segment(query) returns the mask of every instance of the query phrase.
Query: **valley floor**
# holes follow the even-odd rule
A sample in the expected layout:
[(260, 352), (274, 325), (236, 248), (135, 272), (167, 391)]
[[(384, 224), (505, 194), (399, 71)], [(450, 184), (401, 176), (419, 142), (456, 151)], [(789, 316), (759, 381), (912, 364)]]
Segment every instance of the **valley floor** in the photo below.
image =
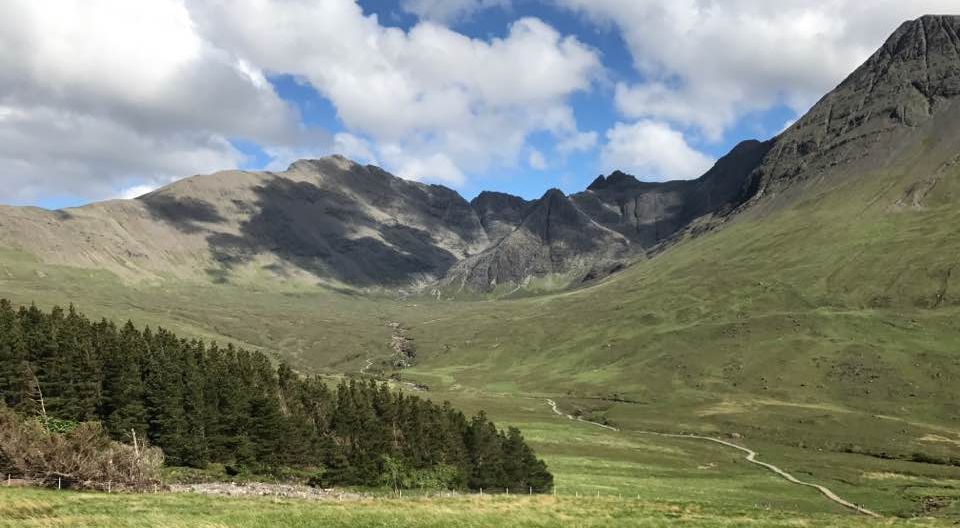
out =
[[(183, 496), (109, 496), (0, 489), (0, 526), (314, 526), (488, 526), (509, 514), (517, 526), (661, 526), (683, 517), (704, 526), (781, 525), (859, 526), (872, 523), (951, 524), (960, 519), (960, 466), (881, 458), (887, 452), (956, 456), (960, 433), (955, 410), (956, 311), (843, 311), (794, 307), (796, 311), (740, 320), (738, 314), (680, 324), (665, 311), (649, 316), (643, 297), (620, 306), (606, 300), (600, 287), (555, 296), (500, 302), (431, 303), (423, 300), (371, 299), (346, 295), (285, 290), (167, 285), (126, 287), (104, 273), (40, 265), (28, 259), (5, 254), (0, 271), (0, 296), (46, 308), (75, 299), (88, 315), (170, 328), (184, 335), (230, 341), (277, 354), (304, 371), (377, 376), (390, 356), (391, 322), (401, 322), (417, 342), (419, 364), (403, 372), (404, 379), (430, 388), (419, 395), (439, 402), (447, 400), (470, 415), (484, 409), (500, 426), (517, 426), (554, 474), (559, 497), (472, 499), (343, 505)], [(877, 522), (828, 501), (815, 489), (798, 486), (746, 460), (732, 448), (692, 439), (654, 437), (635, 433), (641, 430), (740, 438), (735, 441), (803, 481), (824, 485), (845, 499), (885, 516)], [(567, 414), (577, 409), (614, 422), (621, 431), (611, 431), (558, 417), (545, 402), (549, 397)], [(783, 363), (767, 359), (769, 350), (792, 351)], [(880, 360), (860, 350), (867, 345), (887, 352)], [(630, 276), (610, 281), (615, 287), (632, 288)], [(945, 372), (941, 378), (927, 372), (927, 365)], [(712, 354), (698, 354), (710, 342)]]
[[(622, 409), (612, 414), (621, 426), (619, 432), (557, 415), (542, 397), (517, 398), (511, 395), (481, 394), (465, 391), (456, 394), (434, 391), (433, 397), (449, 399), (465, 409), (484, 408), (504, 425), (521, 425), (528, 440), (545, 459), (556, 476), (558, 494), (568, 496), (630, 497), (653, 503), (669, 502), (717, 511), (730, 510), (777, 512), (787, 515), (813, 516), (834, 514), (867, 523), (871, 520), (829, 500), (817, 489), (796, 484), (745, 459), (744, 453), (724, 445), (695, 438), (662, 437), (638, 432), (642, 429), (670, 430), (666, 417), (645, 410), (646, 428), (635, 414), (630, 420)], [(757, 459), (771, 463), (803, 481), (823, 485), (842, 498), (886, 517), (915, 518), (930, 516), (956, 523), (960, 516), (956, 502), (960, 495), (960, 467), (883, 459), (865, 455), (798, 448), (757, 437), (733, 439), (736, 444), (759, 453)], [(559, 398), (562, 413), (578, 402)], [(723, 436), (718, 431), (710, 436)]]

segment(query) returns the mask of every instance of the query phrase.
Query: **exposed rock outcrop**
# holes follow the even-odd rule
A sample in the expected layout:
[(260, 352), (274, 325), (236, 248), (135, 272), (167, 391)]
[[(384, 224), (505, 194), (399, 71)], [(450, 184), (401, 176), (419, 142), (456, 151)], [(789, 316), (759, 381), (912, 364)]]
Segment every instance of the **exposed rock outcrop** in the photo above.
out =
[(836, 88), (824, 97), (804, 116), (777, 138), (774, 146), (753, 178), (757, 199), (782, 190), (799, 180), (807, 180), (828, 172), (842, 178), (844, 165), (857, 163), (862, 169), (880, 167), (901, 156), (927, 134), (913, 132), (923, 126), (948, 127), (949, 122), (935, 123), (935, 116), (948, 114), (960, 93), (960, 16), (926, 16), (905, 23), (887, 40), (885, 44)]
[(639, 251), (646, 250), (668, 239), (702, 216), (726, 214), (749, 198), (748, 177), (759, 166), (773, 142), (744, 141), (722, 158), (703, 176), (695, 180), (658, 183), (642, 182), (631, 176), (618, 171), (605, 178), (600, 176), (584, 192), (573, 195), (572, 199), (578, 207), (599, 223), (627, 237)]
[(503, 193), (484, 191), (471, 201), (471, 206), (476, 213), (490, 240), (495, 243), (503, 239), (518, 227), (526, 215), (532, 203), (519, 197)]
[(446, 280), (447, 284), (478, 291), (489, 291), (503, 285), (519, 286), (533, 277), (552, 275), (564, 276), (566, 282), (575, 282), (592, 275), (604, 275), (608, 273), (598, 273), (598, 269), (615, 267), (630, 254), (630, 243), (625, 237), (600, 225), (578, 208), (570, 199), (557, 189), (551, 189), (543, 197), (529, 205), (519, 226), (486, 251), (459, 263), (454, 267)]

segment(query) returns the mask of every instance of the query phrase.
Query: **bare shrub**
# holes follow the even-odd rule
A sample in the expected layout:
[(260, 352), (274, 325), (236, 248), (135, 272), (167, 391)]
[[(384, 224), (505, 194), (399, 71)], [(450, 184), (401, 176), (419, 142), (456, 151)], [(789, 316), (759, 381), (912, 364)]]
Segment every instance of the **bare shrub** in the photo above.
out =
[(143, 445), (127, 445), (109, 440), (99, 423), (81, 423), (62, 432), (51, 430), (42, 419), (22, 417), (8, 409), (0, 407), (0, 471), (52, 485), (90, 489), (117, 489), (140, 490), (151, 488), (158, 483), (164, 455), (160, 449)]

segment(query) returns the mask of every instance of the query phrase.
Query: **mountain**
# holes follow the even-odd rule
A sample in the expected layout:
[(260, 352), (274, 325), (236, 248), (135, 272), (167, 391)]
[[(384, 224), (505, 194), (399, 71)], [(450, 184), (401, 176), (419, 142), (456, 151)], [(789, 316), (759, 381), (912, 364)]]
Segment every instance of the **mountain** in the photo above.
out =
[[(473, 291), (491, 291), (502, 285), (520, 286), (533, 277), (566, 276), (569, 283), (607, 275), (630, 255), (630, 243), (625, 237), (597, 223), (575, 205), (572, 200), (557, 189), (551, 189), (538, 200), (532, 203), (504, 202), (499, 215), (489, 214), (485, 225), (492, 225), (507, 234), (488, 249), (455, 265), (444, 282)], [(488, 202), (489, 196), (478, 197), (481, 203)], [(518, 223), (514, 228), (510, 220)]]
[(722, 158), (705, 174), (696, 180), (659, 183), (642, 182), (618, 170), (606, 178), (599, 176), (585, 191), (572, 197), (577, 206), (601, 224), (620, 233), (642, 248), (651, 248), (673, 236), (698, 219), (711, 216), (723, 216), (750, 198), (750, 189), (746, 187), (749, 175), (759, 166), (774, 143), (749, 140), (739, 144), (728, 154)]
[(700, 179), (690, 182), (644, 183), (619, 172), (595, 182), (586, 192), (569, 197), (553, 189), (534, 202), (502, 193), (483, 192), (470, 203), (450, 188), (402, 180), (374, 166), (363, 166), (339, 156), (294, 162), (285, 172), (228, 171), (188, 178), (133, 200), (116, 200), (52, 212), (36, 208), (0, 207), (0, 243), (38, 258), (44, 263), (110, 271), (130, 282), (174, 280), (252, 283), (260, 281), (296, 281), (352, 289), (422, 290), (432, 285), (486, 293), (502, 285), (514, 289), (540, 277), (553, 282), (555, 289), (608, 275), (701, 218), (724, 214), (745, 200), (743, 185), (767, 143), (745, 142)]
[(960, 126), (956, 98), (960, 90), (960, 49), (956, 17), (929, 16), (903, 24), (874, 55), (785, 132), (769, 141), (743, 141), (698, 180), (645, 183), (620, 171), (596, 179), (585, 191), (567, 196), (554, 189), (533, 202), (502, 193), (483, 192), (470, 203), (446, 187), (402, 180), (374, 166), (362, 166), (341, 157), (297, 161), (284, 172), (229, 171), (188, 178), (134, 200), (116, 200), (61, 211), (0, 207), (0, 243), (46, 263), (109, 271), (129, 282), (178, 280), (256, 284), (265, 281), (290, 281), (359, 290), (419, 290), (439, 286), (448, 291), (491, 291), (533, 284), (550, 284), (554, 289), (602, 277), (631, 263), (658, 254), (675, 243), (743, 217), (762, 214), (814, 196), (823, 196), (857, 176), (896, 164), (922, 151), (903, 178), (911, 180), (888, 208), (902, 210), (950, 199), (953, 187), (947, 174), (958, 161), (954, 139)]
[(405, 181), (372, 166), (364, 167), (338, 156), (317, 160), (295, 162), (283, 173), (231, 171), (189, 178), (134, 200), (117, 200), (61, 211), (7, 207), (0, 209), (0, 243), (33, 254), (44, 262), (108, 270), (128, 280), (173, 278), (206, 281), (248, 280), (255, 277), (319, 280), (335, 285), (366, 286), (407, 286), (440, 278), (453, 263), (479, 252), (490, 243), (486, 233), (467, 201), (448, 188)]
[(830, 177), (835, 185), (841, 174), (853, 175), (899, 163), (917, 148), (930, 151), (916, 173), (932, 172), (906, 201), (922, 200), (923, 190), (935, 184), (936, 174), (943, 162), (955, 163), (957, 120), (957, 97), (960, 93), (960, 16), (928, 16), (903, 24), (875, 54), (777, 139), (761, 168), (752, 176), (758, 189), (756, 200), (807, 180)]
[(476, 213), (490, 240), (495, 243), (503, 239), (521, 224), (531, 203), (519, 197), (499, 192), (484, 191), (471, 201), (471, 206)]

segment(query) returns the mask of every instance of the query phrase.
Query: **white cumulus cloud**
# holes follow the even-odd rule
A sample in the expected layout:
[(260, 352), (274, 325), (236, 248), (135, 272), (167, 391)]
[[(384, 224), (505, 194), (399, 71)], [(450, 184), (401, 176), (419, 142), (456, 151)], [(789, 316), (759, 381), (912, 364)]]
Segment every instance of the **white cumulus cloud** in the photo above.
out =
[(643, 120), (632, 124), (618, 123), (606, 133), (607, 141), (601, 152), (601, 160), (605, 170), (610, 171), (619, 169), (632, 174), (645, 181), (661, 181), (691, 179), (699, 177), (711, 167), (714, 160), (694, 149), (688, 144), (681, 133), (662, 122)]
[(568, 136), (557, 142), (556, 147), (557, 152), (562, 155), (566, 155), (577, 152), (586, 152), (595, 148), (598, 141), (598, 133), (591, 131), (586, 132), (578, 132)]
[(259, 69), (227, 51), (211, 45), (198, 33), (186, 6), (179, 0), (140, 0), (133, 2), (102, 0), (5, 1), (0, 22), (0, 106), (6, 109), (0, 121), (0, 200), (27, 203), (54, 193), (90, 199), (108, 198), (133, 185), (158, 185), (174, 177), (236, 166), (243, 156), (230, 145), (228, 138), (246, 138), (266, 145), (324, 141), (320, 136), (306, 137), (301, 130), (297, 113), (278, 97)]
[(620, 82), (616, 87), (616, 105), (625, 117), (659, 119), (699, 130), (708, 139), (716, 140), (745, 114), (783, 104), (801, 113), (866, 59), (901, 22), (930, 13), (956, 12), (957, 0), (782, 0), (775, 2), (761, 0), (553, 0), (559, 4), (585, 14), (600, 25), (620, 31), (632, 55), (635, 69), (642, 75), (644, 82)]
[[(567, 100), (572, 93), (590, 89), (601, 68), (598, 53), (571, 36), (564, 36), (543, 21), (528, 17), (513, 22), (504, 38), (474, 39), (430, 21), (422, 21), (407, 31), (381, 25), (376, 16), (366, 16), (353, 0), (308, 1), (304, 0), (214, 0), (189, 4), (202, 34), (217, 46), (232, 50), (264, 70), (295, 74), (332, 102), (341, 121), (354, 136), (368, 138), (371, 154), (389, 169), (418, 179), (461, 183), (469, 173), (481, 173), (497, 166), (516, 166), (526, 150), (527, 136), (541, 131), (563, 139), (579, 133)], [(430, 160), (442, 162), (444, 167), (426, 170)]]

